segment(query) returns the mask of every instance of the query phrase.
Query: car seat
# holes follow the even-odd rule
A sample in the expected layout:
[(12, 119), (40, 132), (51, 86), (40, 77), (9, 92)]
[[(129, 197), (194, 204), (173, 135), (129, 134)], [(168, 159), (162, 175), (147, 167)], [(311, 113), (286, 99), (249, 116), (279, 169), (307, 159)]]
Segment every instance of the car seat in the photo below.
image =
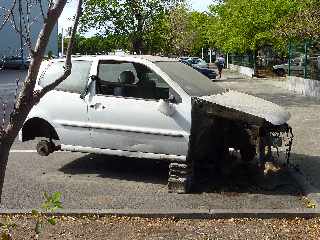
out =
[(133, 72), (128, 70), (121, 72), (119, 76), (118, 81), (123, 86), (115, 87), (114, 90), (114, 95), (117, 96), (124, 96), (124, 97), (128, 96), (127, 90), (128, 88), (129, 87), (124, 85), (129, 84), (133, 84), (135, 81), (135, 76)]
[(142, 98), (153, 99), (156, 97), (156, 83), (148, 78), (143, 78), (137, 83), (138, 93), (138, 97)]

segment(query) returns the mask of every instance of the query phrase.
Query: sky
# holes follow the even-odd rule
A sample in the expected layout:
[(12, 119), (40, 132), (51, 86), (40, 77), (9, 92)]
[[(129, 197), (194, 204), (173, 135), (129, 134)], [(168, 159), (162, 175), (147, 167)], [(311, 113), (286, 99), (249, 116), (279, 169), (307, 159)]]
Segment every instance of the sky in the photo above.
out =
[[(59, 32), (61, 32), (61, 28), (67, 28), (71, 26), (72, 26), (72, 21), (68, 20), (75, 14), (75, 12), (77, 5), (77, 1), (73, 0), (69, 0), (59, 20)], [(207, 10), (209, 5), (212, 4), (213, 0), (188, 0), (190, 5), (194, 10), (201, 11), (205, 11)]]

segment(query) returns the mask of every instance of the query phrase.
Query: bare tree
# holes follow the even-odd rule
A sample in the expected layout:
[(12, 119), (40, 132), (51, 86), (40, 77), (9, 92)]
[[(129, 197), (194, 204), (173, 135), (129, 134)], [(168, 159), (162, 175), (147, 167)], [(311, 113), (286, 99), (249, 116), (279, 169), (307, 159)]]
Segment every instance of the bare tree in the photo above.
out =
[(43, 24), (34, 48), (32, 46), (29, 27), (30, 19), (25, 20), (24, 28), (18, 28), (15, 22), (13, 10), (18, 1), (14, 0), (11, 8), (7, 10), (4, 18), (4, 22), (0, 24), (0, 29), (10, 21), (16, 31), (23, 36), (31, 56), (31, 61), (28, 72), (16, 101), (14, 108), (10, 116), (9, 123), (0, 127), (0, 200), (1, 198), (8, 158), (10, 149), (20, 130), (28, 114), (34, 105), (39, 102), (42, 97), (47, 93), (52, 90), (70, 75), (72, 66), (71, 61), (71, 54), (78, 25), (79, 19), (82, 13), (82, 0), (78, 0), (78, 5), (70, 40), (69, 42), (63, 74), (51, 84), (38, 91), (34, 90), (35, 85), (38, 75), (41, 63), (44, 57), (46, 48), (48, 44), (51, 34), (68, 0), (48, 0), (48, 8), (47, 12), (44, 12), (42, 0), (37, 0), (41, 8), (41, 15), (43, 19)]

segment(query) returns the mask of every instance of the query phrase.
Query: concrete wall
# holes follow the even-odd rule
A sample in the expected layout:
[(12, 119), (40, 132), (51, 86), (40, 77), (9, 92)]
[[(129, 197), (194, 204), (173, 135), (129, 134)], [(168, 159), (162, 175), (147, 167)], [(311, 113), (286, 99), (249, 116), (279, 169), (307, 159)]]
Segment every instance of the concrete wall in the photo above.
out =
[(252, 77), (254, 74), (254, 70), (251, 68), (237, 65), (231, 64), (229, 64), (229, 68), (232, 70), (237, 71), (242, 74), (248, 76)]
[(293, 91), (299, 94), (306, 95), (304, 96), (320, 97), (320, 81), (316, 80), (306, 79), (299, 77), (292, 76), (288, 76), (287, 79), (287, 88), (291, 91)]
[[(11, 22), (8, 22), (0, 32), (0, 57), (5, 56), (15, 56), (20, 55), (20, 36), (13, 27)], [(38, 35), (43, 25), (43, 21), (41, 13), (40, 4), (36, 1), (31, 1), (33, 5), (32, 4), (30, 15), (30, 22), (32, 22), (30, 25), (31, 32), (30, 36), (33, 46), (35, 45)], [(58, 55), (58, 26), (56, 25), (52, 33), (46, 52), (52, 51), (54, 55)], [(0, 0), (0, 24), (3, 22), (6, 11), (5, 9), (10, 9), (13, 2), (12, 0)], [(19, 28), (19, 6), (17, 2), (14, 13), (16, 24)], [(22, 12), (26, 13), (26, 1), (21, 0), (22, 6)], [(28, 58), (29, 54), (28, 49), (24, 46), (24, 56)], [(42, 0), (45, 12), (48, 4), (48, 0)], [(25, 21), (27, 21), (27, 15), (23, 14)]]

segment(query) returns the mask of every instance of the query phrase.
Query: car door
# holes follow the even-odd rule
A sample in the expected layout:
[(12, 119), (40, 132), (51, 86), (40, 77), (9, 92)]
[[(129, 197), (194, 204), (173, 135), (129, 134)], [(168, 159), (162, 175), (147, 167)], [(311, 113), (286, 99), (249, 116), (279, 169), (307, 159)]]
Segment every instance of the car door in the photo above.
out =
[[(72, 63), (72, 70), (70, 76), (54, 89), (44, 96), (34, 111), (38, 113), (39, 117), (43, 118), (51, 124), (52, 124), (57, 132), (61, 142), (63, 145), (82, 146), (88, 147), (91, 145), (90, 134), (90, 130), (87, 125), (88, 121), (88, 108), (87, 103), (84, 99), (80, 98), (81, 93), (85, 90), (88, 81), (89, 73), (91, 69), (91, 61), (75, 60)], [(51, 83), (63, 74), (65, 61), (56, 61), (48, 64), (43, 71), (39, 80), (39, 86), (43, 87)]]
[[(89, 124), (91, 128), (92, 143), (94, 148), (112, 149), (152, 153), (186, 155), (187, 150), (188, 134), (179, 121), (179, 103), (169, 103), (160, 99), (169, 99), (170, 86), (164, 81), (149, 68), (140, 63), (113, 61), (101, 61), (98, 66), (98, 79), (96, 82), (96, 94), (90, 97), (89, 102)], [(161, 107), (166, 107), (170, 106), (173, 112), (160, 111)], [(130, 75), (129, 79), (121, 79), (120, 75), (125, 72), (127, 77)], [(179, 99), (178, 95), (175, 99)]]

